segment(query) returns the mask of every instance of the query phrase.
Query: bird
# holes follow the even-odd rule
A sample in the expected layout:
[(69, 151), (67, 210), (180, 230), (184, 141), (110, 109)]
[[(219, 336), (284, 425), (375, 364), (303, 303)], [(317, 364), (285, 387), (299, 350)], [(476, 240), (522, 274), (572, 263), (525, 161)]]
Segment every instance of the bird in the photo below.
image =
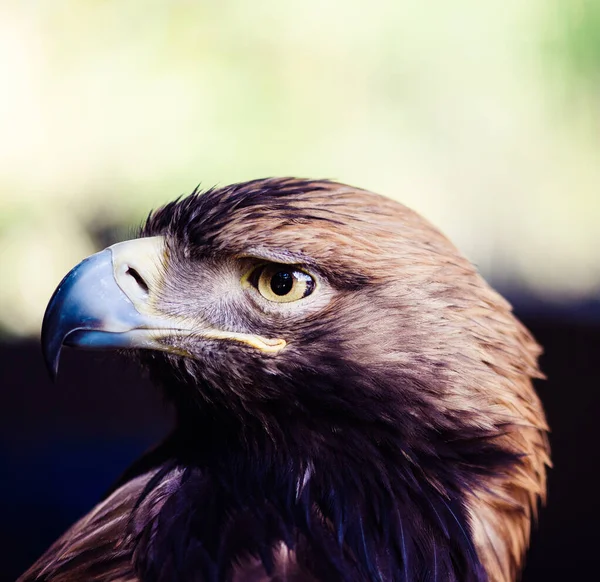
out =
[(547, 421), (532, 382), (543, 376), (537, 364), (541, 349), (505, 299), (488, 285), (470, 261), (435, 227), (418, 214), (390, 198), (333, 181), (292, 178), (267, 178), (191, 192), (150, 213), (135, 239), (116, 244), (84, 260), (63, 278), (48, 305), (42, 327), (42, 349), (51, 374), (56, 375), (62, 348), (115, 349), (132, 357), (162, 391), (175, 412), (176, 424), (167, 438), (133, 464), (95, 507), (60, 537), (18, 582), (209, 582), (511, 582), (519, 579), (539, 509), (545, 501), (550, 456)]

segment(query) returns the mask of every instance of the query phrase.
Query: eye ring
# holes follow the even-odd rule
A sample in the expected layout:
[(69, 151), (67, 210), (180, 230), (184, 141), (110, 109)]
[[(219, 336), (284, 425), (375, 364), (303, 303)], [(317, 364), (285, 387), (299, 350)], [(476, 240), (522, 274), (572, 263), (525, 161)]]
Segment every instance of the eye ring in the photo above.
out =
[(247, 282), (255, 288), (264, 299), (276, 303), (289, 303), (301, 300), (313, 293), (316, 287), (316, 280), (309, 274), (295, 266), (291, 265), (272, 263), (267, 263), (254, 268), (247, 277)]

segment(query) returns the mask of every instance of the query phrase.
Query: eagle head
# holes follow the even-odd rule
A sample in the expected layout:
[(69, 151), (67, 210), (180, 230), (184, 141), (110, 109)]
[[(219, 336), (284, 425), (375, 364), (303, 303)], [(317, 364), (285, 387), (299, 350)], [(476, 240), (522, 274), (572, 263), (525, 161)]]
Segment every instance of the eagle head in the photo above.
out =
[[(266, 575), (278, 569), (283, 551), (300, 574), (293, 580), (444, 580), (508, 582), (518, 578), (539, 498), (544, 498), (548, 449), (544, 414), (532, 386), (540, 350), (530, 334), (513, 315), (509, 304), (487, 285), (472, 266), (440, 232), (406, 206), (366, 191), (328, 181), (307, 181), (289, 178), (259, 180), (191, 194), (150, 214), (137, 240), (120, 243), (81, 262), (62, 282), (49, 304), (43, 327), (43, 344), (50, 369), (56, 372), (61, 346), (120, 348), (133, 354), (175, 406), (178, 426), (152, 465), (152, 471), (131, 508), (127, 535), (133, 566), (141, 580), (244, 580), (238, 565), (253, 560)], [(167, 577), (165, 563), (184, 572), (202, 572), (204, 577)]]

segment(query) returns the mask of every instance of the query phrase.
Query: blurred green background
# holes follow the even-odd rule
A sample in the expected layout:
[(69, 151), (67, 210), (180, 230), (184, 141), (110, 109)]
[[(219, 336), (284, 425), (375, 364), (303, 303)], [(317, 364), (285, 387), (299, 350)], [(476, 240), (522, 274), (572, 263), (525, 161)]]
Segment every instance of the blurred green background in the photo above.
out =
[(44, 306), (60, 279), (76, 262), (104, 245), (130, 235), (151, 209), (193, 188), (274, 175), (332, 178), (376, 191), (409, 204), (443, 229), (494, 284), (554, 303), (574, 302), (600, 294), (600, 0), (399, 0), (282, 2), (129, 0), (3, 0), (0, 9), (0, 334), (23, 336), (38, 334)]

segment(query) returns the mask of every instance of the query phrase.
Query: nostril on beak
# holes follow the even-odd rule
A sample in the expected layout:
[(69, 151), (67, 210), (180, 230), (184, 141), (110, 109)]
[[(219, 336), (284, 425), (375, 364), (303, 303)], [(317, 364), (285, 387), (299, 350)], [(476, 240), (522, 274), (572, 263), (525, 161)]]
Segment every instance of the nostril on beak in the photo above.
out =
[(149, 292), (149, 287), (145, 281), (136, 269), (130, 266), (126, 269), (126, 275), (128, 275), (134, 279), (140, 289), (141, 289), (146, 296)]
[(125, 299), (129, 300), (140, 313), (152, 310), (153, 296), (160, 292), (162, 277), (162, 266), (164, 259), (164, 246), (162, 237), (148, 237), (115, 244), (109, 247), (112, 257), (112, 263), (114, 279), (124, 295)]

